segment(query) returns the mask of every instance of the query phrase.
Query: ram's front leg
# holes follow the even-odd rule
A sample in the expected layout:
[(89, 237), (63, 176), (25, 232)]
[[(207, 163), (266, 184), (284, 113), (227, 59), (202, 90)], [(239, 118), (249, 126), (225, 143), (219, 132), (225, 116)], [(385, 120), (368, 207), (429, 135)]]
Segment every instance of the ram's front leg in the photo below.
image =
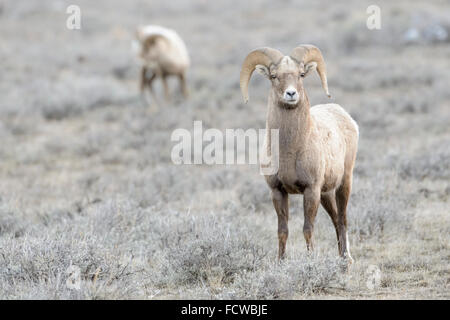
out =
[(178, 77), (179, 77), (180, 88), (184, 98), (188, 98), (189, 94), (189, 91), (187, 87), (186, 77), (184, 73), (180, 73)]
[(144, 91), (146, 86), (146, 84), (147, 69), (144, 65), (141, 69), (140, 80), (140, 89), (141, 97), (145, 96), (144, 95)]
[(273, 204), (277, 214), (278, 220), (278, 238), (279, 244), (278, 259), (285, 259), (285, 252), (286, 244), (288, 236), (288, 228), (289, 210), (288, 195), (285, 190), (273, 189), (272, 192), (272, 198)]
[(162, 75), (162, 79), (164, 91), (164, 93), (166, 101), (170, 101), (170, 94), (168, 82), (168, 77), (167, 75), (163, 73)]
[(314, 247), (313, 242), (313, 237), (314, 223), (320, 201), (320, 188), (307, 188), (304, 192), (304, 197), (303, 201), (304, 209), (304, 224), (303, 231), (308, 251), (312, 251)]

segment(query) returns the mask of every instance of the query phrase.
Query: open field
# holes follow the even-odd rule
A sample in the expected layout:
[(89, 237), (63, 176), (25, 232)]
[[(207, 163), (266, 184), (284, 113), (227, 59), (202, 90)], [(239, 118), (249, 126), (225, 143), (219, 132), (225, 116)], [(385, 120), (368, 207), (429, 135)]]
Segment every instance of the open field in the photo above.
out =
[[(366, 25), (368, 1), (347, 1), (345, 7), (331, 6), (325, 1), (209, 1), (138, 1), (76, 1), (82, 12), (82, 30), (67, 30), (65, 9), (72, 1), (23, 1), (1, 0), (0, 5), (0, 269), (0, 299), (236, 299), (450, 299), (450, 37), (449, 2), (381, 1), (382, 30), (368, 30)], [(323, 50), (333, 102), (341, 104), (360, 125), (360, 141), (349, 208), (350, 245), (355, 262), (347, 273), (341, 270), (334, 228), (327, 214), (321, 207), (315, 226), (316, 252), (309, 257), (302, 232), (303, 216), (301, 196), (291, 196), (291, 219), (286, 261), (276, 265), (277, 221), (266, 184), (255, 165), (224, 166), (188, 165), (175, 166), (171, 160), (171, 132), (177, 128), (192, 129), (194, 119), (203, 121), (204, 128), (265, 128), (268, 81), (255, 74), (250, 84), (250, 102), (244, 106), (239, 87), (240, 66), (248, 51), (260, 46), (276, 47), (286, 54), (299, 43), (313, 43)], [(138, 87), (139, 67), (130, 47), (136, 25), (152, 23), (176, 29), (186, 42), (193, 62), (188, 77), (190, 96), (187, 102), (178, 97), (161, 105), (157, 113), (140, 103)], [(316, 74), (304, 81), (312, 105), (328, 102)], [(67, 285), (75, 267), (80, 273), (80, 288)], [(171, 91), (177, 90), (177, 81), (172, 81)], [(163, 97), (160, 83), (155, 90)], [(414, 38), (414, 28), (421, 34)]]

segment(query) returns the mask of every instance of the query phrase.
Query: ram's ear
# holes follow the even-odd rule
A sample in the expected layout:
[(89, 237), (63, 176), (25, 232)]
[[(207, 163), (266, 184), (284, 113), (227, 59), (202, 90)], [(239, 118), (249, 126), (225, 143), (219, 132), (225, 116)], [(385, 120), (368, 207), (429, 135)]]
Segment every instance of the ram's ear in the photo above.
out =
[(312, 73), (312, 72), (316, 70), (317, 66), (317, 63), (313, 61), (305, 65), (304, 70), (305, 68), (305, 77)]
[(270, 77), (269, 78), (270, 73), (268, 68), (266, 66), (260, 65), (256, 65), (255, 70), (260, 74), (269, 79)]

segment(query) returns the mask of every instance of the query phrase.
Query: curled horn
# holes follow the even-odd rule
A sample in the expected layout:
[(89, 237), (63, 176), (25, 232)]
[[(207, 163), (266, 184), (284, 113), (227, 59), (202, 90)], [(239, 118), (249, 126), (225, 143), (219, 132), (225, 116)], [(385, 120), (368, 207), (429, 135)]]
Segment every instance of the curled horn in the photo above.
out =
[(326, 68), (324, 60), (320, 50), (316, 47), (312, 45), (300, 45), (294, 49), (290, 56), (290, 57), (300, 63), (303, 62), (305, 65), (310, 62), (313, 61), (317, 63), (317, 67), (316, 69), (320, 77), (323, 88), (328, 97), (332, 97), (331, 96), (328, 90), (327, 77), (326, 72)]
[(245, 103), (247, 103), (249, 98), (248, 95), (248, 86), (251, 76), (257, 65), (263, 65), (268, 68), (269, 68), (271, 64), (278, 63), (282, 59), (284, 55), (279, 51), (275, 49), (268, 47), (264, 47), (262, 48), (256, 49), (248, 54), (242, 65), (240, 76), (240, 84), (241, 90)]
[(160, 34), (152, 34), (150, 35), (149, 35), (144, 38), (142, 48), (143, 46), (143, 53), (146, 53), (151, 47), (155, 45), (156, 41), (160, 39), (166, 41), (167, 41), (166, 37)]

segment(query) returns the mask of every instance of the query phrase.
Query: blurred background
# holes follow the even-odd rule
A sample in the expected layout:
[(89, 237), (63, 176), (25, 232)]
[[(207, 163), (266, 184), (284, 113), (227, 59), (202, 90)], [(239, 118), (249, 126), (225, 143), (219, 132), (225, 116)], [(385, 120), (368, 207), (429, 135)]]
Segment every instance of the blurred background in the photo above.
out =
[[(0, 298), (90, 299), (97, 298), (260, 298), (449, 298), (450, 224), (448, 205), (450, 172), (450, 15), (450, 1), (346, 1), (342, 6), (324, 1), (158, 1), (23, 1), (1, 0), (0, 13)], [(356, 261), (349, 274), (340, 273), (336, 240), (331, 221), (321, 208), (317, 220), (315, 233), (317, 249), (314, 257), (306, 257), (302, 231), (303, 213), (301, 197), (291, 197), (291, 216), (287, 263), (274, 266), (277, 246), (275, 214), (268, 189), (256, 166), (174, 166), (170, 160), (172, 131), (177, 128), (192, 128), (194, 119), (203, 121), (203, 128), (264, 128), (269, 82), (255, 74), (250, 85), (250, 102), (244, 106), (239, 87), (240, 66), (247, 53), (258, 46), (271, 46), (287, 54), (300, 43), (312, 43), (321, 49), (327, 66), (331, 101), (342, 105), (360, 125), (360, 139), (353, 190), (349, 206), (349, 223), (352, 254)], [(193, 64), (187, 75), (191, 97), (162, 103), (158, 112), (151, 112), (139, 99), (139, 64), (131, 45), (138, 25), (155, 24), (175, 29), (186, 43)], [(315, 74), (304, 81), (311, 105), (330, 102), (323, 92)], [(66, 8), (74, 3), (81, 8), (81, 30), (68, 30)], [(381, 30), (367, 29), (367, 7), (374, 4), (381, 8)], [(372, 265), (380, 271), (374, 287), (366, 285)], [(82, 283), (76, 290), (66, 283), (72, 276)], [(158, 81), (155, 90), (163, 102), (162, 87)], [(175, 79), (170, 85), (172, 93), (179, 91)], [(79, 275), (72, 275), (70, 266), (79, 267)]]

